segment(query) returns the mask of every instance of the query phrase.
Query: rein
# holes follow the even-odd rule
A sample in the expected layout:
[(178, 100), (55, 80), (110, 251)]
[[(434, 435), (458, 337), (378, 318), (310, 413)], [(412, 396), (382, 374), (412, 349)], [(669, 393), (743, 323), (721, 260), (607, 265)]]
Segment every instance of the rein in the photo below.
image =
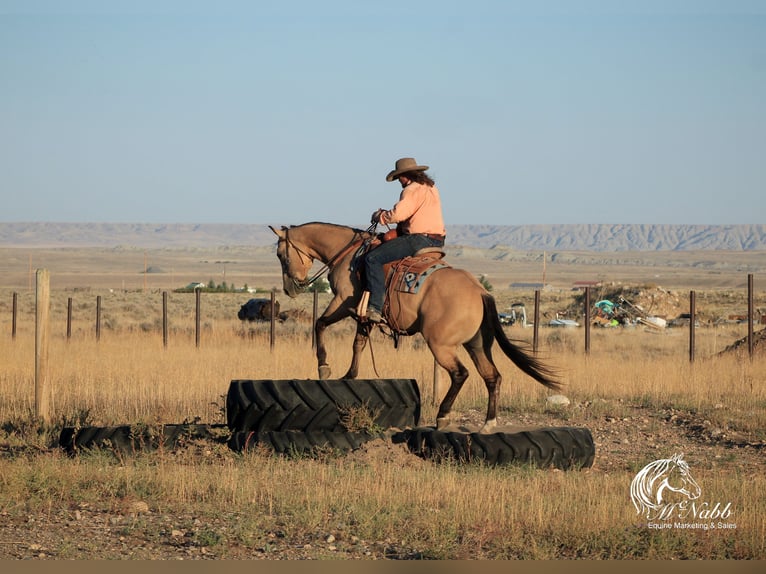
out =
[[(313, 276), (305, 280), (298, 280), (290, 274), (290, 277), (296, 287), (304, 292), (308, 288), (329, 270), (331, 270), (334, 264), (345, 256), (356, 247), (363, 244), (365, 239), (361, 238), (357, 239), (357, 233), (355, 231), (351, 241), (325, 263), (322, 266)], [(289, 230), (285, 230), (285, 240), (288, 246), (292, 246), (302, 259), (304, 256), (313, 262), (314, 258), (292, 242), (289, 237)], [(367, 229), (367, 232), (372, 232), (376, 225), (375, 223)], [(288, 255), (288, 264), (289, 262), (289, 253)]]

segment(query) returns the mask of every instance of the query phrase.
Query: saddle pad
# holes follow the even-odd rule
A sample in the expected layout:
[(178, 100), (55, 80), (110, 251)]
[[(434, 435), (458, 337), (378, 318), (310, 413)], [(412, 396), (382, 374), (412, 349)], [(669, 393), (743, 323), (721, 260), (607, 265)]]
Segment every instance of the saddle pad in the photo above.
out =
[(427, 277), (433, 272), (439, 269), (450, 267), (451, 266), (441, 261), (442, 253), (429, 253), (423, 255), (409, 256), (399, 261), (394, 267), (390, 285), (396, 291), (408, 293), (417, 293)]

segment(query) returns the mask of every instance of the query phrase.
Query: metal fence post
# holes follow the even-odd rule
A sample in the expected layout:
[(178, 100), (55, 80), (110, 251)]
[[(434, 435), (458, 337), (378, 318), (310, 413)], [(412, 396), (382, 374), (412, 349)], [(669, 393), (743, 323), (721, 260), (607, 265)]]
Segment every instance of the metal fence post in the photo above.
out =
[(276, 293), (276, 289), (272, 287), (271, 294), (270, 333), (270, 350), (273, 351), (275, 344), (275, 330), (276, 316), (275, 309)]
[(71, 340), (71, 332), (72, 312), (73, 300), (70, 296), (67, 303), (67, 313), (66, 332), (66, 336), (67, 340)]
[(690, 315), (689, 340), (689, 358), (690, 362), (694, 362), (695, 358), (695, 346), (696, 348), (695, 334), (696, 306), (696, 293), (692, 290), (690, 293), (690, 310), (689, 317)]
[(16, 338), (17, 325), (18, 299), (18, 294), (14, 291), (12, 299), (12, 339)]
[(585, 332), (585, 351), (586, 355), (590, 353), (590, 286), (585, 286), (584, 310)]

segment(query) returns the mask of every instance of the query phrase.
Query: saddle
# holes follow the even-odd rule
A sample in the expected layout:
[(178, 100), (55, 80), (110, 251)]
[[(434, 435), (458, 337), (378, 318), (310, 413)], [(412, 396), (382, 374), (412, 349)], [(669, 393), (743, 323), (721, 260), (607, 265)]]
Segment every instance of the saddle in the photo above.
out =
[[(419, 250), (413, 255), (385, 264), (384, 271), (386, 278), (386, 291), (382, 313), (392, 331), (396, 333), (404, 333), (405, 331), (398, 323), (397, 318), (400, 314), (402, 301), (399, 299), (405, 294), (417, 294), (426, 280), (434, 271), (452, 266), (443, 261), (444, 251), (438, 247), (427, 247)], [(369, 293), (365, 291), (357, 309), (357, 314), (365, 317)]]
[(416, 294), (425, 280), (432, 272), (441, 268), (450, 266), (442, 260), (445, 254), (440, 247), (428, 247), (419, 250), (413, 255), (384, 265), (384, 271), (387, 278), (386, 284), (387, 297), (392, 291)]

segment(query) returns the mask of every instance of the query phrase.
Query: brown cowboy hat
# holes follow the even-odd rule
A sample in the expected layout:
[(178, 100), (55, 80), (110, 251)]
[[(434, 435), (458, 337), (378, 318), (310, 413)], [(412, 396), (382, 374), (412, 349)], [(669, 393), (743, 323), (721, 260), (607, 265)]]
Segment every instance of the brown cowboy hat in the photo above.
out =
[(386, 181), (390, 182), (397, 178), (398, 176), (408, 172), (417, 171), (424, 171), (429, 169), (429, 166), (419, 166), (414, 158), (401, 158), (395, 162), (395, 169), (388, 173), (386, 177)]

